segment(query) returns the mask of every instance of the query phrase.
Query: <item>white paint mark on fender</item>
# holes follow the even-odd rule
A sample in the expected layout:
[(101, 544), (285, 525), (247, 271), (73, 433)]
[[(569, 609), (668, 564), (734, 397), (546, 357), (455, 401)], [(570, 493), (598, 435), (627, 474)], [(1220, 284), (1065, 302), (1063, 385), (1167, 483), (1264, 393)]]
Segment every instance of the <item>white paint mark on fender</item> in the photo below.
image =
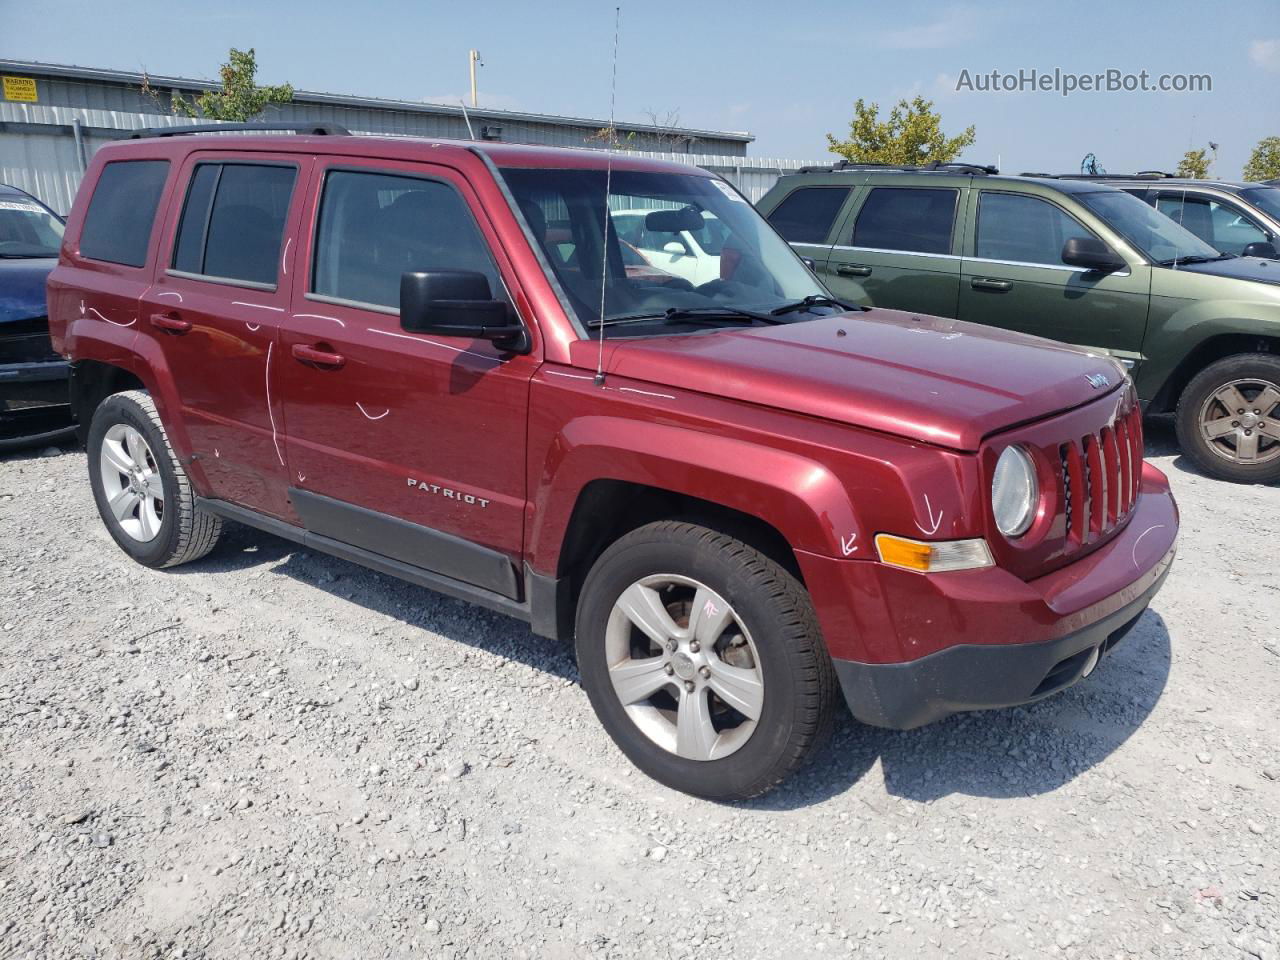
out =
[(219, 449), (215, 447), (214, 454), (215, 458), (220, 458), (220, 454)]
[(554, 376), (571, 379), (584, 380), (594, 380), (594, 377), (586, 375), (580, 375), (554, 371), (545, 371), (546, 375), (550, 376)]
[(637, 394), (647, 396), (674, 400), (675, 396), (626, 387), (620, 387), (618, 391)]
[(156, 294), (157, 297), (163, 297), (167, 296), (176, 298), (180, 303), (183, 302), (183, 298), (181, 294), (175, 291), (164, 291)]
[(111, 324), (122, 327), (128, 327), (134, 325), (136, 318), (131, 319), (127, 322), (121, 322), (113, 320), (105, 316), (95, 309), (89, 306), (88, 310), (102, 320)]
[(845, 557), (849, 556), (857, 550), (856, 542), (858, 533), (854, 532), (847, 537), (841, 537), (841, 548)]
[(309, 313), (300, 313), (292, 315), (296, 318), (312, 318), (332, 321), (345, 328), (345, 324), (344, 321), (338, 318), (329, 316)]
[(270, 391), (270, 365), (272, 353), (273, 343), (269, 341), (265, 367), (265, 387), (268, 412), (272, 430), (273, 445), (281, 466), (285, 465), (278, 441), (278, 435), (272, 407)]
[(928, 496), (926, 494), (924, 498), (926, 508), (931, 526), (927, 528), (920, 524), (919, 521), (915, 521), (918, 528), (926, 535), (931, 536), (937, 533), (944, 515), (944, 511), (940, 510), (935, 518)]
[(1165, 525), (1161, 524), (1152, 526), (1143, 531), (1135, 541), (1133, 546), (1131, 555), (1135, 568), (1139, 567), (1136, 555), (1137, 550), (1143, 538), (1153, 531), (1164, 528)]
[(287, 271), (288, 255), (289, 249), (292, 241), (292, 237), (289, 237), (286, 243), (282, 257), (282, 273), (287, 276), (288, 270)]
[(305, 475), (299, 471), (297, 474), (297, 478), (299, 482), (305, 482)]
[(363, 406), (360, 402), (356, 402), (356, 405), (364, 416), (370, 420), (380, 420), (389, 414), (389, 408), (385, 410), (380, 414), (376, 415), (370, 414)]
[(235, 305), (284, 313), (284, 308), (269, 305), (237, 301), (232, 301), (232, 305)]
[(252, 332), (256, 332), (260, 329), (260, 325), (251, 324), (246, 321), (245, 324), (248, 329)]
[(81, 318), (85, 316), (86, 310), (85, 304), (82, 299), (79, 304)]

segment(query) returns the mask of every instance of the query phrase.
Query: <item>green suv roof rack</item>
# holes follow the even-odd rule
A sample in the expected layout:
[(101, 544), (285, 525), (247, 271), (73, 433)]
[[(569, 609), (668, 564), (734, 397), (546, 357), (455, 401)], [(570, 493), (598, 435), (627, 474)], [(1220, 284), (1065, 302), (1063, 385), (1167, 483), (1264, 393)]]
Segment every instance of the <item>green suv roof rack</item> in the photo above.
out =
[(906, 165), (849, 161), (839, 161), (829, 165), (813, 165), (800, 168), (794, 172), (798, 174), (813, 173), (838, 172), (857, 170), (876, 170), (914, 172), (937, 172), (982, 175), (994, 175), (1000, 172), (995, 166), (974, 164), (961, 162), (933, 163), (922, 165)]
[(1154, 170), (1144, 170), (1129, 174), (1118, 173), (1114, 174), (1052, 174), (1045, 172), (1023, 172), (1019, 176), (1054, 179), (1077, 180), (1096, 180), (1105, 181), (1119, 179), (1177, 179), (1177, 174)]

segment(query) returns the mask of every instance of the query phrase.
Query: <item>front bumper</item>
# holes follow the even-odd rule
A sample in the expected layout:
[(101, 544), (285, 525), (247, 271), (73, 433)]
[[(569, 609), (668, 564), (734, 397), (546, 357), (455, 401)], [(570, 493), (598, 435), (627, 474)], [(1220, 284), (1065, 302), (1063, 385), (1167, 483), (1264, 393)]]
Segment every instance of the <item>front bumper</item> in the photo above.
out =
[(72, 428), (69, 401), (69, 366), (64, 360), (0, 363), (0, 449), (54, 440), (68, 435)]
[(1178, 514), (1163, 473), (1145, 464), (1142, 490), (1127, 526), (1109, 542), (1076, 562), (1027, 583), (998, 568), (927, 576), (890, 570), (875, 561), (846, 565), (845, 579), (863, 587), (852, 606), (846, 601), (846, 621), (863, 627), (878, 625), (873, 644), (829, 644), (844, 694), (853, 715), (868, 724), (897, 729), (918, 727), (957, 712), (1012, 706), (1037, 701), (1079, 681), (1128, 633), (1166, 579), (1175, 555)]

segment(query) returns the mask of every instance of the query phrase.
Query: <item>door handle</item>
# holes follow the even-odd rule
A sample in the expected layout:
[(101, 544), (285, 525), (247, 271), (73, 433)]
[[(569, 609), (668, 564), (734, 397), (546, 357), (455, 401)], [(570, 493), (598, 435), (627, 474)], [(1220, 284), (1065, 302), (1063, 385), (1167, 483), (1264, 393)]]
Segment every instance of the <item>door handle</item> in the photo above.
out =
[(339, 369), (345, 365), (345, 358), (341, 355), (331, 351), (322, 349), (317, 346), (302, 344), (295, 344), (290, 348), (294, 358), (303, 363), (319, 367), (334, 369)]
[(1004, 293), (1012, 289), (1012, 284), (1010, 281), (984, 278), (973, 278), (971, 281), (971, 287), (976, 290)]
[(192, 323), (169, 314), (157, 314), (150, 315), (149, 322), (153, 327), (175, 335), (181, 335), (189, 332), (192, 327)]
[(872, 275), (872, 270), (871, 266), (842, 264), (837, 266), (836, 271), (840, 276), (865, 277)]

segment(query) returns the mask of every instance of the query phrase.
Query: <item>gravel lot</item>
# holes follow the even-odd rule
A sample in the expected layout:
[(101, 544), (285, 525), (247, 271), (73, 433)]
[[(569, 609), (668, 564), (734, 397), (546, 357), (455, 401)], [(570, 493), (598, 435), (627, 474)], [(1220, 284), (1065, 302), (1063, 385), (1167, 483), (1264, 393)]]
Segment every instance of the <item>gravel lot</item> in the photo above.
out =
[(515, 622), (231, 525), (213, 556), (163, 574), (138, 567), (112, 544), (94, 512), (81, 451), (8, 456), (0, 467), (0, 957), (920, 957), (1280, 957), (1280, 488), (1230, 486), (1198, 476), (1173, 452), (1171, 427), (1151, 423), (1149, 453), (1172, 476), (1184, 515), (1179, 559), (1165, 588), (1135, 631), (1086, 683), (1035, 707), (957, 718), (908, 734), (867, 729), (846, 720), (813, 766), (773, 794), (742, 807), (715, 806), (667, 790), (634, 772), (596, 724), (567, 651)]

